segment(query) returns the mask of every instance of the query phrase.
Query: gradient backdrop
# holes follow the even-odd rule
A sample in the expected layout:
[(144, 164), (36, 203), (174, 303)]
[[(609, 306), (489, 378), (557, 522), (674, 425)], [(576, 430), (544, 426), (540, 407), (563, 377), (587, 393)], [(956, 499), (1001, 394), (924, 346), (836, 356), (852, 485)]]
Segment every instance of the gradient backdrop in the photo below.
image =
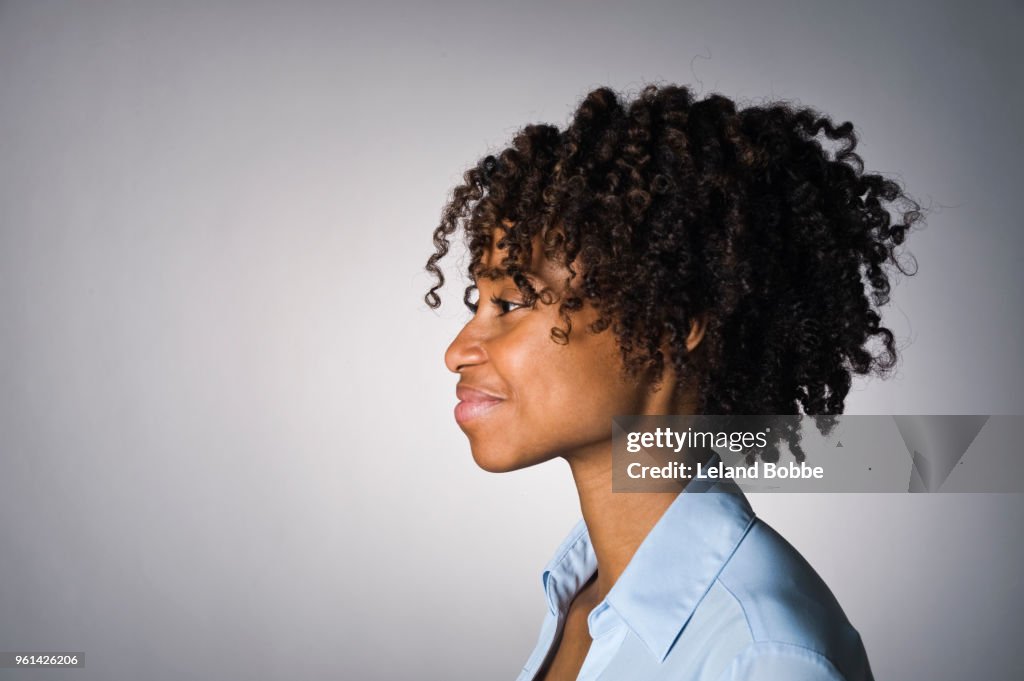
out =
[[(55, 672), (0, 670), (0, 679), (513, 679), (535, 643), (544, 610), (539, 571), (579, 514), (571, 477), (561, 461), (503, 476), (478, 471), (452, 415), (456, 377), (443, 367), (444, 349), (467, 318), (453, 257), (439, 313), (421, 301), (432, 280), (422, 270), (445, 197), (465, 168), (529, 122), (565, 123), (581, 96), (601, 84), (633, 93), (648, 82), (676, 82), (750, 102), (783, 97), (855, 123), (868, 169), (892, 174), (935, 213), (908, 241), (921, 272), (898, 283), (885, 321), (898, 334), (905, 356), (895, 379), (856, 383), (846, 413), (1023, 413), (1021, 223), (1022, 7), (1019, 2), (704, 2), (356, 3), (0, 2), (0, 650), (85, 650), (86, 669)], [(750, 501), (821, 572), (862, 634), (878, 679), (1020, 678), (1024, 501), (1021, 495), (761, 495)]]

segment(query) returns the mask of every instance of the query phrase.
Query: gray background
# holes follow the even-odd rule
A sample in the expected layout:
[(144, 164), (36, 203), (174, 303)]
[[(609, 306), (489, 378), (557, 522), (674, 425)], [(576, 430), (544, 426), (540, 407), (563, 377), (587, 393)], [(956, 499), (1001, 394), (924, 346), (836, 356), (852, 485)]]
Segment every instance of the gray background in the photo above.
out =
[[(479, 471), (452, 416), (455, 376), (445, 371), (442, 352), (465, 320), (459, 280), (441, 290), (446, 306), (434, 313), (421, 300), (432, 280), (422, 270), (445, 196), (466, 167), (529, 122), (565, 123), (579, 98), (599, 84), (634, 92), (647, 82), (677, 82), (742, 100), (786, 98), (856, 123), (868, 169), (893, 174), (936, 213), (909, 241), (921, 273), (898, 284), (886, 318), (906, 353), (894, 380), (857, 383), (846, 413), (1022, 413), (1020, 218), (1021, 5), (1013, 2), (794, 2), (548, 3), (254, 3), (0, 2), (0, 650), (85, 650), (86, 670), (0, 673), (11, 678), (138, 679), (221, 678), (514, 679), (536, 640), (544, 609), (539, 571), (579, 513), (568, 469), (558, 462), (503, 476)], [(863, 637), (878, 679), (1009, 678), (1020, 673), (1024, 504), (1020, 495), (751, 495), (754, 508), (797, 546), (829, 583)]]

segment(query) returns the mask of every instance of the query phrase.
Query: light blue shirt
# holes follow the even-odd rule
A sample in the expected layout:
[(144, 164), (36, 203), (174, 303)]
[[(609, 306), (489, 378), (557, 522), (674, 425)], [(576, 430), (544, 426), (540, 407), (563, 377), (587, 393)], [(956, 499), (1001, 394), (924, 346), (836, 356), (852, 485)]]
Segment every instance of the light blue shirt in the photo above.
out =
[[(794, 547), (754, 514), (742, 491), (731, 481), (692, 480), (666, 510), (603, 600), (589, 614), (587, 622), (592, 641), (578, 680), (767, 681), (874, 681), (861, 639), (827, 586)], [(571, 600), (596, 571), (597, 563), (585, 522), (580, 520), (543, 571), (542, 582), (549, 608), (537, 644), (516, 681), (532, 681), (560, 635)]]

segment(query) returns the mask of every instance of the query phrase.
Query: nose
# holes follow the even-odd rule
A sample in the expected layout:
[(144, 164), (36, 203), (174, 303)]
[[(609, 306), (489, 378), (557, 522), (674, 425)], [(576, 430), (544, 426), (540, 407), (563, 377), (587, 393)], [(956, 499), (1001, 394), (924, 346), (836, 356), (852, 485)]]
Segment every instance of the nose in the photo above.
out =
[(452, 373), (459, 373), (466, 366), (480, 363), (486, 360), (486, 353), (482, 345), (483, 335), (480, 325), (473, 323), (478, 319), (474, 316), (461, 330), (445, 351), (445, 365)]

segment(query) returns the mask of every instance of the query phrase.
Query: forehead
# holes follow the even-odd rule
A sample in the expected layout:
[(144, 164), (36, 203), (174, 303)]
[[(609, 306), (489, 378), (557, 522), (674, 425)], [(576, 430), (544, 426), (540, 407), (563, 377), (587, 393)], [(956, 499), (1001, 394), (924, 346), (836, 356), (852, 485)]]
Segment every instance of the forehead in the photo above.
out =
[[(531, 260), (528, 267), (527, 277), (536, 285), (552, 285), (563, 282), (568, 275), (568, 270), (543, 256), (543, 243), (541, 233), (532, 237)], [(507, 232), (506, 227), (496, 226), (491, 230), (489, 244), (481, 259), (481, 264), (488, 269), (500, 267), (507, 252), (507, 246), (498, 247), (498, 243)]]

